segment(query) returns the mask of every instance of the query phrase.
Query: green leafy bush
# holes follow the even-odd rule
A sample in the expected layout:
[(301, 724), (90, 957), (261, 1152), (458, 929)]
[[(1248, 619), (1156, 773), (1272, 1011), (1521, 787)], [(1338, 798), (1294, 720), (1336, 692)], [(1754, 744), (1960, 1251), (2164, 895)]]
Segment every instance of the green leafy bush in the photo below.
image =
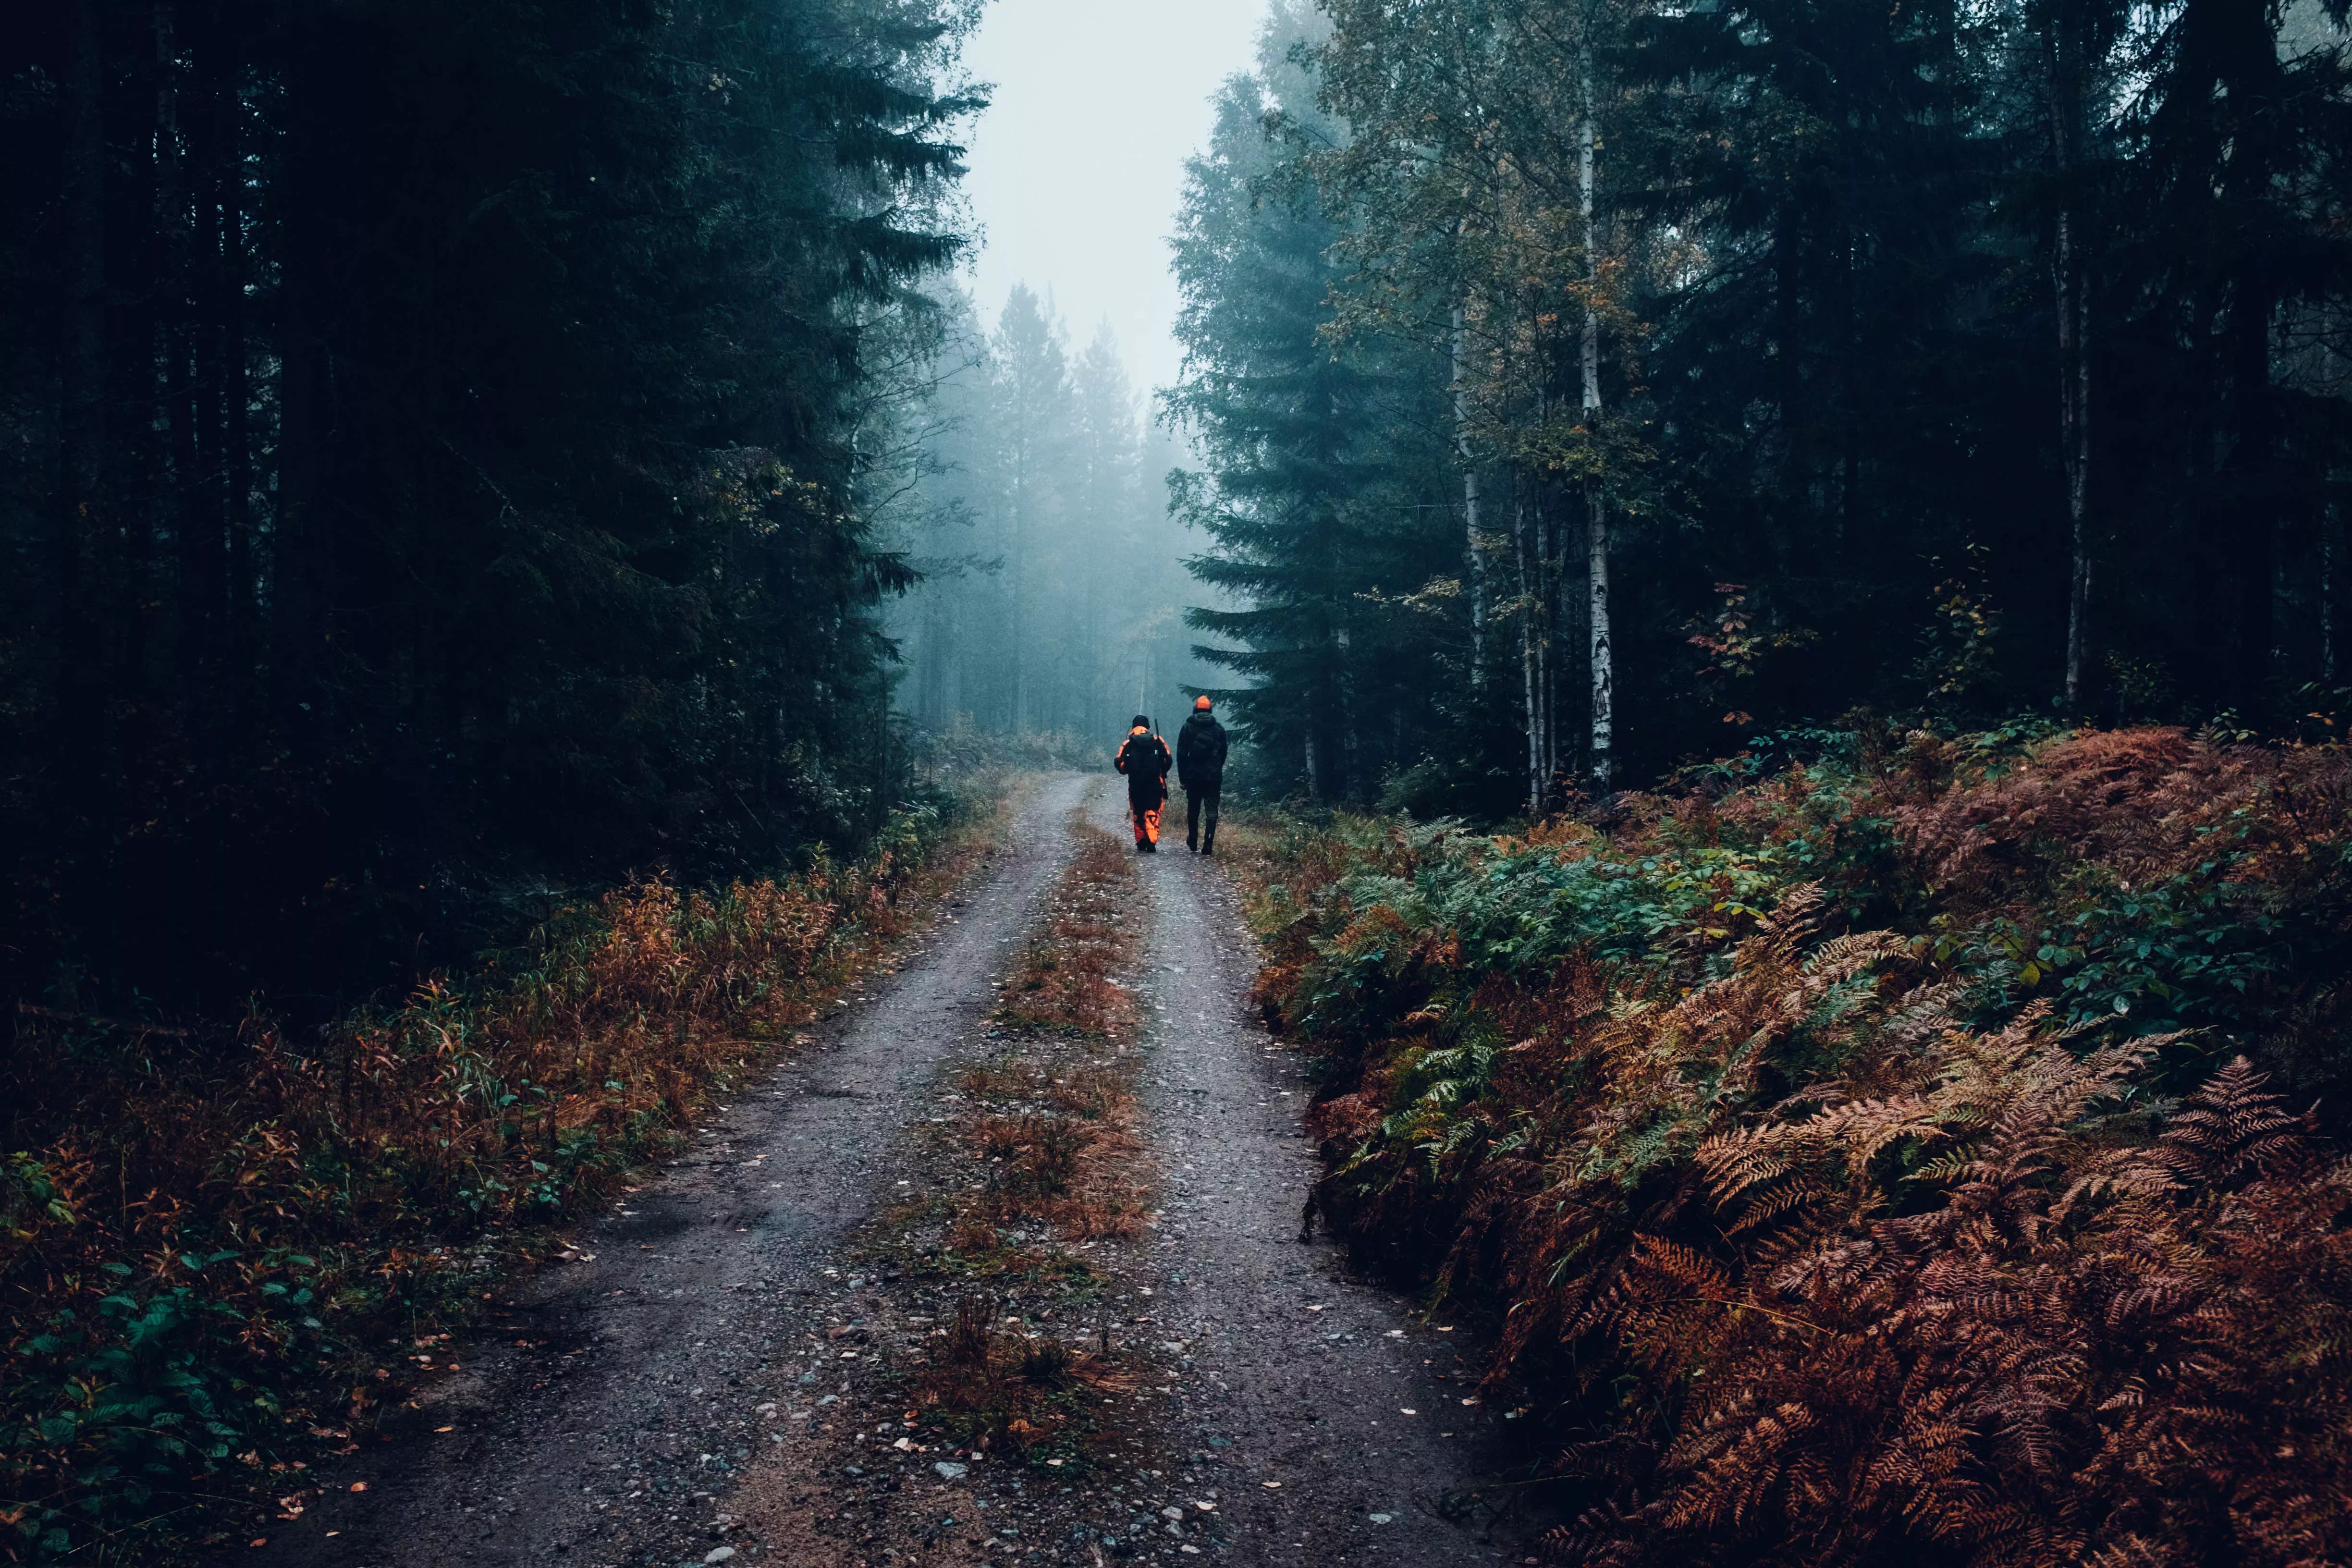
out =
[(1317, 1205), (1360, 1258), (1490, 1323), (1489, 1386), (1551, 1439), (1540, 1460), (1577, 1522), (1547, 1543), (1559, 1562), (1861, 1563), (1924, 1553), (1938, 1561), (2316, 1562), (2352, 1549), (2342, 1517), (2318, 1505), (2352, 1481), (2352, 1174), (2318, 1117), (2282, 1110), (2281, 1090), (2341, 1101), (2352, 1078), (2343, 1017), (2352, 927), (2352, 760), (2336, 748), (2261, 748), (2167, 730), (2053, 734), (2028, 726), (1971, 736), (1823, 737), (1685, 774), (1680, 789), (1509, 838), (1360, 817), (1277, 836), (1255, 868), (1268, 1003), (1328, 1070), (1314, 1116), (1328, 1166)]

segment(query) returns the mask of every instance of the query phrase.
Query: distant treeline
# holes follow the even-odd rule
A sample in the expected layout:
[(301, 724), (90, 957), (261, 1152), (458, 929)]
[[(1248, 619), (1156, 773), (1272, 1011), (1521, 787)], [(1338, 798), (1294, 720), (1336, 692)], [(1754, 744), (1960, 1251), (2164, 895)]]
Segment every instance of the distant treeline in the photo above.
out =
[(903, 341), (929, 309), (909, 291), (958, 250), (940, 205), (960, 171), (953, 126), (973, 106), (948, 83), (962, 9), (946, 0), (467, 1), (287, 6), (253, 0), (78, 0), (18, 15), (4, 34), (0, 251), (0, 979), (19, 996), (51, 989), (61, 1006), (236, 1005), (254, 988), (312, 1011), (465, 952), (546, 884), (667, 861), (688, 877), (766, 868), (874, 830), (894, 789), (878, 605), (909, 573), (868, 535), (856, 430), (872, 398), (865, 343), (877, 322)]
[(1199, 571), (1244, 603), (1193, 617), (1248, 687), (1237, 706), (1276, 771), (1323, 795), (1506, 813), (1733, 748), (1756, 731), (1863, 707), (1930, 719), (2032, 707), (2108, 721), (2290, 716), (2339, 679), (2348, 419), (2347, 158), (2352, 139), (2343, 5), (2049, 0), (1990, 9), (1837, 0), (1278, 0), (1257, 71), (1229, 83), (1213, 142), (1194, 164), (1178, 245), (1190, 370), (1172, 399), (1208, 459), (1181, 499), (1219, 543)]
[(1075, 356), (1050, 301), (1018, 284), (1010, 292), (992, 332), (983, 332), (967, 299), (944, 296), (941, 331), (928, 340), (929, 368), (910, 381), (923, 391), (894, 427), (899, 486), (881, 520), (923, 581), (893, 607), (888, 624), (904, 658), (898, 705), (949, 746), (961, 730), (1002, 762), (1036, 753), (1041, 743), (1105, 763), (1137, 710), (1172, 729), (1188, 700), (1186, 684), (1209, 676), (1192, 658), (1181, 610), (1200, 594), (1179, 563), (1187, 537), (1169, 522), (1164, 479), (1178, 459), (1166, 434), (1149, 426), (1106, 321)]

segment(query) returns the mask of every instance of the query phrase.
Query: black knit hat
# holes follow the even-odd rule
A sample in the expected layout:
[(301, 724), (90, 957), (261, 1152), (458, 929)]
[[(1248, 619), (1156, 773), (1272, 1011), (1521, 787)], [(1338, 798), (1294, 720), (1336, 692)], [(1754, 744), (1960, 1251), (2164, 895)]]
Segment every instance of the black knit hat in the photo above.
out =
[(1149, 728), (1150, 722), (1147, 715), (1136, 714), (1131, 721), (1131, 727), (1139, 727)]

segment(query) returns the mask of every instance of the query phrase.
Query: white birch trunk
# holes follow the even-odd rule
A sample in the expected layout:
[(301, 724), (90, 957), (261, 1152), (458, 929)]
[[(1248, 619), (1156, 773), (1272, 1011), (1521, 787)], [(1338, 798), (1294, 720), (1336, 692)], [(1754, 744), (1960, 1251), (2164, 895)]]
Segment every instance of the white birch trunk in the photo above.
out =
[[(2061, 446), (2069, 513), (2071, 565), (2063, 701), (2069, 714), (2080, 713), (2089, 652), (2088, 625), (2094, 582), (2089, 512), (2091, 473), (2090, 369), (2087, 336), (2087, 301), (2078, 250), (2073, 192), (2069, 189), (2057, 215), (2053, 268), (2060, 355), (2061, 394)], [(2068, 181), (2079, 154), (2080, 62), (2068, 33), (2072, 17), (2063, 5), (2053, 18), (2048, 56), (2053, 152), (2061, 182)]]
[(1480, 546), (1481, 502), (1478, 474), (1473, 458), (1469, 433), (1466, 380), (1466, 306), (1457, 305), (1454, 310), (1452, 357), (1454, 413), (1456, 427), (1456, 448), (1463, 469), (1465, 549), (1470, 580), (1471, 643), (1471, 674), (1474, 689), (1483, 689), (1486, 681), (1485, 647), (1488, 615), (1488, 594), (1484, 556)]
[(1530, 816), (1540, 815), (1544, 782), (1537, 618), (1539, 595), (1536, 577), (1540, 564), (1530, 558), (1528, 510), (1524, 492), (1515, 500), (1513, 534), (1519, 581), (1519, 627), (1528, 763), (1528, 810)]
[[(1606, 793), (1612, 786), (1613, 773), (1613, 651), (1611, 634), (1609, 523), (1600, 484), (1588, 477), (1584, 486), (1588, 579), (1591, 778), (1596, 788)], [(1596, 142), (1592, 55), (1589, 37), (1580, 54), (1583, 116), (1580, 132), (1580, 169), (1581, 216), (1589, 286), (1597, 290), (1599, 257), (1596, 203)], [(1588, 300), (1581, 334), (1582, 408), (1587, 430), (1598, 440), (1602, 412), (1599, 372), (1599, 326), (1596, 298)]]

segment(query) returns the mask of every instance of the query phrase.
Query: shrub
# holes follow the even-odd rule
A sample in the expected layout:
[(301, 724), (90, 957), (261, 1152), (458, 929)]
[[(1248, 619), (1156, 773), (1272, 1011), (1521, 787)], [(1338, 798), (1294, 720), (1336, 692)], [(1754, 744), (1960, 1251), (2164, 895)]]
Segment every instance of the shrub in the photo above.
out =
[(352, 1016), (315, 1040), (295, 1040), (258, 1016), (226, 1043), (172, 1030), (23, 1015), (1, 1078), (9, 1153), (0, 1186), (0, 1561), (43, 1561), (100, 1543), (136, 1556), (192, 1519), (192, 1495), (259, 1489), (323, 1436), (343, 1436), (398, 1395), (378, 1348), (461, 1313), (483, 1279), (556, 1249), (551, 1229), (666, 1144), (707, 1090), (790, 1036), (898, 929), (898, 892), (940, 845), (941, 819), (932, 812), (898, 822), (869, 861), (697, 892), (650, 879), (566, 913), (526, 950), (495, 956), (468, 987), (431, 980), (402, 1005)]
[(1328, 1166), (1317, 1204), (1365, 1264), (1413, 1281), (1492, 1325), (1489, 1389), (1526, 1414), (1573, 1522), (1545, 1543), (1556, 1562), (2322, 1562), (2347, 1554), (2352, 1387), (2352, 1173), (2315, 1114), (2294, 1115), (2277, 1091), (2343, 1086), (2347, 758), (2336, 749), (2260, 749), (2164, 730), (2068, 735), (1850, 737), (1769, 769), (1740, 759), (1598, 816), (1507, 838), (1358, 818), (1276, 841), (1255, 910), (1269, 947), (1265, 993), (1329, 1074), (1314, 1115)]

